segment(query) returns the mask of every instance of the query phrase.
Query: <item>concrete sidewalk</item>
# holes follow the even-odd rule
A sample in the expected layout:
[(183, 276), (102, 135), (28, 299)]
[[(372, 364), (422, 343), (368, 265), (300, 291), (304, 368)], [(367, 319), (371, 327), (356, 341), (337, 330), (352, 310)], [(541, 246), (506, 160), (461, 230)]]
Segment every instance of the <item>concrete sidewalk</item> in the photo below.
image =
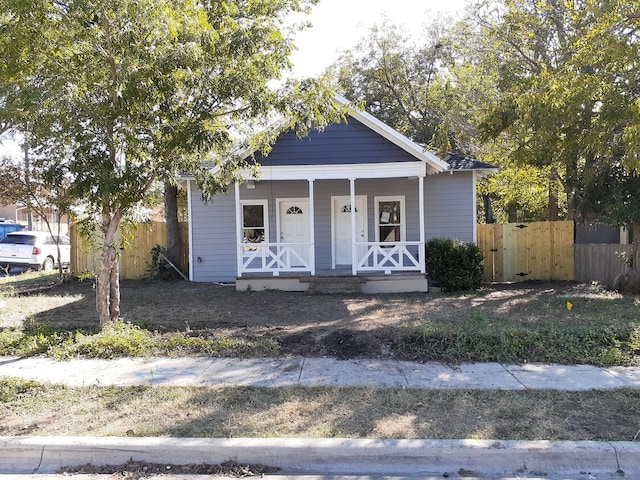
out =
[(0, 376), (10, 376), (75, 386), (102, 385), (130, 386), (135, 385), (208, 386), (232, 385), (269, 387), (286, 386), (374, 386), (386, 388), (429, 389), (484, 389), (507, 390), (546, 389), (577, 391), (599, 389), (640, 388), (640, 367), (612, 367), (602, 368), (586, 365), (573, 366), (540, 364), (506, 365), (495, 363), (481, 363), (452, 366), (439, 363), (418, 363), (390, 360), (338, 360), (331, 358), (269, 358), (245, 359), (200, 357), (174, 358), (125, 358), (113, 360), (87, 359), (60, 362), (47, 358), (0, 357)]

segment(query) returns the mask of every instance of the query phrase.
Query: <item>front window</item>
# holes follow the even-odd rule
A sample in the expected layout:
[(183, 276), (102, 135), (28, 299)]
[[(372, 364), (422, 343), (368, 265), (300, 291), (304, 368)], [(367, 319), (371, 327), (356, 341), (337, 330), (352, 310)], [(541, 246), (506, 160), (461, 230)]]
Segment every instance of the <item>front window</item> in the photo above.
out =
[(376, 197), (375, 201), (376, 213), (376, 240), (380, 242), (392, 243), (404, 241), (405, 237), (404, 202), (404, 197)]
[[(256, 201), (252, 202), (242, 202), (242, 242), (246, 244), (252, 244), (268, 242), (268, 235), (267, 214), (268, 210), (266, 201)], [(251, 247), (245, 247), (245, 250), (251, 250)]]

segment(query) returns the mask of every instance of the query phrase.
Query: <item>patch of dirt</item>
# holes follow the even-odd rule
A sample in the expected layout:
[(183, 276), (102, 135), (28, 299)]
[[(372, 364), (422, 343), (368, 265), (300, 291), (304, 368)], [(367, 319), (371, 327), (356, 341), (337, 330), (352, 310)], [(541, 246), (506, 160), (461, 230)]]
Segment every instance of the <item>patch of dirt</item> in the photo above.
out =
[(201, 475), (222, 475), (239, 478), (258, 476), (278, 472), (280, 468), (260, 465), (242, 465), (230, 460), (219, 465), (201, 464), (173, 465), (152, 463), (130, 460), (123, 465), (112, 465), (96, 466), (89, 464), (71, 467), (63, 467), (58, 470), (58, 474), (112, 474), (115, 479), (142, 479), (153, 475), (166, 474), (174, 475), (178, 474)]
[[(557, 315), (557, 311), (540, 308), (541, 303), (548, 302), (561, 295), (573, 292), (577, 285), (566, 283), (524, 283), (490, 286), (478, 292), (461, 294), (445, 294), (437, 292), (369, 295), (355, 294), (316, 295), (300, 292), (265, 291), (261, 292), (237, 292), (233, 286), (206, 283), (133, 281), (122, 281), (121, 286), (121, 314), (124, 320), (161, 333), (181, 331), (206, 337), (222, 336), (248, 340), (269, 338), (279, 344), (279, 356), (329, 356), (342, 359), (355, 358), (383, 358), (394, 357), (389, 345), (392, 327), (416, 321), (460, 321), (480, 312), (492, 317), (511, 316), (521, 321), (535, 321), (543, 315)], [(95, 292), (93, 282), (86, 280), (65, 282), (39, 294), (24, 297), (16, 295), (8, 296), (0, 327), (13, 326), (33, 320), (62, 328), (98, 329), (98, 319), (95, 310)]]

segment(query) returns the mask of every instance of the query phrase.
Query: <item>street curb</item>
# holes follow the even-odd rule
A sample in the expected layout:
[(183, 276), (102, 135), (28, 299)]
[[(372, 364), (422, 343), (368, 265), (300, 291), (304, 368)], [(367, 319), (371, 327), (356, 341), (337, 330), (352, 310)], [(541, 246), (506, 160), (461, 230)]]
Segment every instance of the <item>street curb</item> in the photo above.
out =
[(383, 474), (388, 475), (442, 474), (463, 470), (471, 475), (556, 474), (625, 474), (629, 476), (640, 475), (640, 443), (626, 442), (561, 442), (539, 441), (463, 440), (384, 440), (362, 439), (290, 439), (260, 438), (216, 439), (147, 437), (123, 438), (113, 437), (0, 437), (0, 473), (52, 473), (61, 467), (87, 464), (100, 465), (118, 465), (130, 460), (174, 465), (183, 464), (217, 464), (230, 460), (245, 464), (262, 464), (281, 468), (283, 473), (311, 473), (363, 475)]

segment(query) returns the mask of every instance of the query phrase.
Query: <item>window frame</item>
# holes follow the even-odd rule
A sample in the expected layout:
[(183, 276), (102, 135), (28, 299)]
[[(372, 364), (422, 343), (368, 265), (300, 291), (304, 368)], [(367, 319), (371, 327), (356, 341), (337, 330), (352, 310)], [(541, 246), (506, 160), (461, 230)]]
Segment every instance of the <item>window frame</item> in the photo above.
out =
[[(240, 222), (241, 220), (240, 231), (241, 243), (245, 250), (252, 249), (250, 245), (255, 245), (269, 243), (269, 219), (268, 200), (264, 199), (252, 200), (247, 199), (245, 200), (241, 200), (240, 205)], [(245, 242), (245, 230), (250, 227), (245, 227), (244, 206), (263, 206), (263, 219), (264, 239), (260, 242)], [(255, 226), (252, 228), (259, 228), (261, 227)]]
[[(405, 199), (405, 195), (398, 195), (396, 196), (374, 196), (374, 203), (375, 227), (375, 240), (377, 243), (392, 244), (406, 241), (406, 222)], [(400, 214), (400, 223), (386, 224), (380, 222), (380, 202), (399, 202)], [(400, 226), (400, 239), (393, 241), (389, 241), (387, 242), (380, 239), (380, 227), (384, 225)]]

